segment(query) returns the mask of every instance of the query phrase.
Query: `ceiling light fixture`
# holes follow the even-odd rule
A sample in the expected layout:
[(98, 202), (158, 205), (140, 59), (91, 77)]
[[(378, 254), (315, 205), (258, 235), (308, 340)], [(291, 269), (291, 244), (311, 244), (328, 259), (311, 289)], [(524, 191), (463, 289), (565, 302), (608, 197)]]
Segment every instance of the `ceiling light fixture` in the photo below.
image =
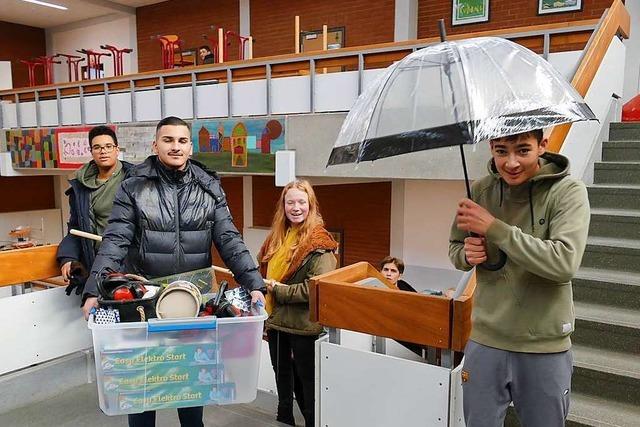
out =
[(59, 5), (46, 2), (37, 0), (22, 0), (22, 1), (39, 5), (53, 8), (63, 10), (67, 10), (68, 8), (64, 6)]

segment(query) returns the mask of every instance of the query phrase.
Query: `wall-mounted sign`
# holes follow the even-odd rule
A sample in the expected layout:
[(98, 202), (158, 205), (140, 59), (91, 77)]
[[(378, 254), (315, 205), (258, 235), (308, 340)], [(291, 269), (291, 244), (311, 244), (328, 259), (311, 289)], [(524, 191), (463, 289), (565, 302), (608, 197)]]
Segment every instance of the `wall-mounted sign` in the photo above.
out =
[(485, 22), (489, 20), (489, 0), (453, 0), (452, 21), (452, 25), (458, 25)]
[(582, 0), (538, 0), (538, 15), (564, 12), (579, 11), (582, 9)]
[(74, 168), (82, 165), (92, 159), (90, 147), (88, 139), (88, 133), (92, 127), (78, 127), (76, 128), (60, 128), (55, 130), (58, 151), (59, 167), (64, 168)]

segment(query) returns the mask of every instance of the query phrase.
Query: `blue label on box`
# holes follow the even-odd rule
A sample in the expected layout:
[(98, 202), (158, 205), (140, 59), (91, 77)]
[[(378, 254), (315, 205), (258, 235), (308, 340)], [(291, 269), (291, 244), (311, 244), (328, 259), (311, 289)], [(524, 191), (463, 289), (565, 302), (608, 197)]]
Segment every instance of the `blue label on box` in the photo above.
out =
[(102, 369), (105, 373), (122, 371), (143, 369), (149, 365), (161, 364), (165, 365), (174, 364), (196, 366), (194, 365), (218, 363), (218, 347), (216, 343), (209, 343), (207, 344), (201, 344), (170, 346), (144, 347), (138, 348), (111, 350), (105, 350), (101, 351), (101, 365)]
[(177, 407), (202, 406), (207, 404), (222, 403), (231, 403), (235, 398), (235, 383), (224, 383), (220, 384), (195, 386), (179, 386), (166, 384), (148, 387), (143, 391), (121, 392), (118, 396), (118, 406), (121, 411), (143, 411)]
[(224, 382), (224, 366), (221, 364), (200, 364), (196, 366), (169, 366), (161, 364), (148, 365), (147, 369), (120, 371), (122, 372), (105, 373), (103, 380), (103, 388), (106, 393), (121, 391), (127, 391), (144, 390), (144, 386), (150, 386), (160, 384), (197, 385), (207, 385), (218, 384)]

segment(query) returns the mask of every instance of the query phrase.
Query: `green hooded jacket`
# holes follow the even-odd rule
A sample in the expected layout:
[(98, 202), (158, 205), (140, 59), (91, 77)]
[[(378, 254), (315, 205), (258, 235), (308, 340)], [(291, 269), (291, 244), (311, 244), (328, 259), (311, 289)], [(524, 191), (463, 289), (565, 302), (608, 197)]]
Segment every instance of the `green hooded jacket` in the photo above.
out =
[[(124, 178), (122, 163), (118, 159), (114, 172), (108, 180), (98, 180), (99, 169), (93, 160), (92, 160), (76, 171), (75, 177), (81, 184), (91, 191), (90, 196), (90, 204), (89, 215), (93, 232), (99, 235), (102, 235), (107, 225), (113, 204), (115, 194)], [(99, 242), (96, 242), (96, 250), (99, 246)]]
[[(570, 335), (574, 329), (574, 312), (571, 281), (579, 266), (585, 249), (589, 225), (590, 211), (586, 188), (582, 182), (569, 177), (569, 163), (567, 158), (558, 154), (546, 153), (540, 157), (540, 167), (535, 176), (520, 186), (508, 186), (501, 178), (492, 161), (488, 162), (490, 175), (475, 182), (472, 187), (472, 199), (489, 211), (496, 219), (489, 228), (486, 236), (489, 262), (496, 262), (498, 248), (508, 256), (505, 266), (497, 271), (488, 271), (480, 266), (476, 269), (477, 281), (473, 304), (471, 340), (492, 347), (515, 352), (552, 353), (568, 350), (571, 346)], [(469, 271), (472, 267), (466, 262), (463, 243), (468, 234), (456, 228), (455, 219), (450, 234), (449, 257), (457, 269)]]

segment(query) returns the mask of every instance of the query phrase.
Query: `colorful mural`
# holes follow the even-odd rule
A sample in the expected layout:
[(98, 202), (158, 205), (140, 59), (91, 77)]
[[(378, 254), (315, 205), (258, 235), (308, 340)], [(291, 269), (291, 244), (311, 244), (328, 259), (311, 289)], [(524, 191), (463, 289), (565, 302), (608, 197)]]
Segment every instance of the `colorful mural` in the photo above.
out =
[(243, 173), (275, 173), (275, 152), (284, 149), (284, 116), (267, 119), (236, 119), (214, 120), (198, 120), (193, 122), (192, 129), (192, 136), (194, 153), (193, 158), (203, 163), (212, 169), (222, 173), (228, 172)]
[(31, 129), (29, 130), (14, 130), (6, 131), (7, 147), (10, 153), (13, 166), (19, 168), (59, 168), (59, 159), (55, 139), (55, 129)]
[(60, 128), (47, 128), (6, 131), (7, 143), (7, 149), (11, 153), (12, 165), (17, 168), (45, 168), (76, 169), (86, 162), (92, 160), (88, 142), (88, 133), (91, 127), (62, 127)]

